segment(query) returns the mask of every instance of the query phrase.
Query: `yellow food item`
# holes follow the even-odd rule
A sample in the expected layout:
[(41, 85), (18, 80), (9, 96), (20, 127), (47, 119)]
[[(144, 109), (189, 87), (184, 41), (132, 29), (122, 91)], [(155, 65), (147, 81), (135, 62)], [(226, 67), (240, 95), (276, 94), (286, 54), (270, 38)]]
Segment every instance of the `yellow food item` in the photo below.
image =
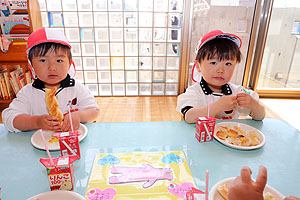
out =
[(251, 142), (248, 137), (242, 137), (240, 138), (241, 142), (241, 146), (251, 146)]
[(229, 129), (229, 131), (227, 131), (227, 135), (230, 137), (237, 137), (239, 135), (238, 132), (232, 129)]
[(59, 105), (55, 95), (56, 93), (57, 88), (55, 87), (52, 89), (45, 89), (45, 100), (49, 115), (56, 116), (57, 116), (60, 122), (63, 120), (63, 115), (61, 111), (59, 109)]
[(227, 136), (226, 132), (220, 131), (219, 130), (216, 134), (216, 136), (220, 138), (221, 139), (225, 140)]
[[(224, 200), (228, 200), (228, 192), (229, 186), (226, 184), (222, 184), (224, 185), (219, 185), (218, 188), (217, 192), (218, 190), (218, 192)], [(278, 199), (274, 196), (274, 195), (269, 192), (267, 192), (263, 194), (264, 200), (280, 200)]]
[(255, 131), (247, 132), (239, 127), (237, 126), (235, 126), (232, 128), (228, 126), (221, 126), (217, 128), (216, 136), (219, 138), (226, 141), (230, 144), (232, 144), (238, 146), (242, 146), (247, 147), (260, 145), (261, 141), (259, 134), (256, 132)]
[(257, 133), (258, 132), (252, 132), (248, 133), (249, 137), (251, 141), (251, 142), (254, 146), (260, 144), (260, 139)]
[(218, 190), (217, 190), (224, 200), (228, 200), (228, 190), (229, 186), (226, 184), (218, 186)]
[(236, 126), (235, 125), (233, 129), (237, 131), (239, 134), (240, 135), (246, 136), (244, 135), (246, 135), (246, 131), (242, 130), (240, 127)]
[(264, 200), (280, 200), (278, 199), (273, 195), (269, 192), (263, 194), (264, 198)]
[(58, 138), (52, 135), (50, 140), (47, 142), (51, 143), (58, 142), (60, 141), (57, 139)]

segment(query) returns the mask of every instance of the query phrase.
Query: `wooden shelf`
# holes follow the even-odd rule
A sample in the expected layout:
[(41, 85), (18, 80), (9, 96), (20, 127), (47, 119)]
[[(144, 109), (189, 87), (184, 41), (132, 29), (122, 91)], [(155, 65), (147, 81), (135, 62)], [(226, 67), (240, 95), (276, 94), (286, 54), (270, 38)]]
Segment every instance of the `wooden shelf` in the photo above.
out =
[(9, 99), (3, 100), (5, 99), (0, 99), (0, 103), (2, 104), (3, 103), (11, 103), (13, 99)]
[[(1, 70), (7, 70), (8, 74), (14, 69), (13, 65), (18, 65), (22, 67), (24, 76), (26, 72), (27, 70), (28, 72), (28, 64), (26, 52), (26, 48), (27, 42), (24, 40), (14, 40), (10, 45), (8, 49), (8, 52), (5, 53), (0, 50), (0, 66), (5, 66), (5, 68)], [(42, 27), (42, 20), (38, 0), (27, 0), (27, 11), (29, 16), (30, 26), (27, 31), (23, 26), (23, 29), (26, 32), (17, 32), (13, 30), (15, 28), (12, 28), (11, 33), (13, 32), (17, 34), (20, 34), (25, 33), (29, 34), (38, 29)], [(8, 100), (0, 99), (0, 104), (9, 103), (13, 100), (11, 99), (6, 99)], [(28, 83), (27, 79), (26, 81), (26, 76), (25, 76), (24, 77), (26, 83)], [(16, 27), (15, 25), (17, 31), (19, 28), (17, 24)]]
[[(22, 40), (16, 40), (10, 44), (9, 48), (7, 53), (0, 51), (0, 64), (2, 64), (2, 62), (19, 62), (19, 61), (28, 63), (27, 62), (26, 49), (26, 42)], [(28, 33), (30, 34), (32, 32), (42, 27), (42, 20), (38, 0), (28, 0), (27, 2), (27, 6), (30, 23), (31, 26), (28, 28), (30, 28)]]
[(0, 64), (3, 64), (3, 62), (10, 63), (26, 62), (27, 64), (26, 48), (26, 44), (19, 45), (16, 40), (10, 44), (9, 49), (7, 53), (0, 51)]

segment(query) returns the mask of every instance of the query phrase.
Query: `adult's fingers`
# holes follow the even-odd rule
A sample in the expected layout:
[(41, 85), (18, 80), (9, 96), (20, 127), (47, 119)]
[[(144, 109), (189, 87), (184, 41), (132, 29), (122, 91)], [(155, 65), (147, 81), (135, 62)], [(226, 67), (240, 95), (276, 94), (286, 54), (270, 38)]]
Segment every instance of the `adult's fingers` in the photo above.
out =
[(241, 170), (241, 176), (242, 182), (248, 183), (251, 182), (251, 176), (252, 172), (250, 168), (246, 166), (244, 166)]
[(237, 176), (234, 180), (234, 183), (228, 187), (230, 188), (241, 184), (242, 180), (241, 182), (241, 176)]
[(283, 199), (286, 200), (298, 200), (300, 199), (294, 196), (290, 196)]
[(260, 189), (262, 191), (263, 191), (267, 181), (267, 169), (263, 166), (261, 165), (259, 169), (259, 172), (256, 180), (256, 184), (259, 190)]

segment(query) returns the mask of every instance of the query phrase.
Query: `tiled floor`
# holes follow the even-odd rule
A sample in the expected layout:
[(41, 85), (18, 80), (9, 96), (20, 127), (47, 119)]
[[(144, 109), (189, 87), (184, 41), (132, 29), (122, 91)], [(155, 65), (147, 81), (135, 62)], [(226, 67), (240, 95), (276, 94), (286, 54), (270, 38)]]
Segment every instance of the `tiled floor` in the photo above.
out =
[(181, 121), (181, 115), (176, 111), (177, 97), (96, 97), (96, 101), (97, 101), (100, 108), (100, 115), (96, 122), (131, 122), (154, 121)]
[[(100, 114), (96, 121), (97, 122), (131, 122), (154, 121), (178, 121), (182, 120), (181, 115), (176, 111), (177, 97), (96, 97), (96, 100), (100, 108)], [(0, 104), (0, 113), (9, 104)], [(0, 117), (0, 123), (2, 123), (2, 119)]]

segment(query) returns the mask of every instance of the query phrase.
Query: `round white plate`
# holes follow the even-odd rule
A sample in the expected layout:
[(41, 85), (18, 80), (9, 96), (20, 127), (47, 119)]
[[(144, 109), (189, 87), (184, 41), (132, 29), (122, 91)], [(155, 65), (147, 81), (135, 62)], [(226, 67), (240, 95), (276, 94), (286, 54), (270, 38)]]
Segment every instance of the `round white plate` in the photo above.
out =
[[(236, 177), (232, 177), (230, 178), (224, 179), (215, 184), (212, 188), (209, 193), (209, 200), (224, 200), (221, 196), (217, 190), (219, 185), (220, 185), (228, 184), (229, 187), (233, 182), (235, 178)], [(264, 193), (266, 193), (268, 192), (275, 196), (277, 199), (282, 200), (285, 198), (282, 194), (275, 189), (268, 185), (267, 184), (264, 190)]]
[(77, 193), (71, 191), (61, 190), (53, 190), (55, 191), (51, 191), (39, 194), (32, 197), (26, 200), (85, 200), (85, 198)]
[[(221, 122), (215, 125), (215, 129), (214, 138), (220, 142), (221, 143), (229, 147), (236, 149), (245, 150), (249, 150), (261, 148), (265, 143), (265, 137), (263, 133), (259, 130), (253, 127), (246, 124), (235, 122)], [(241, 128), (243, 130), (247, 132), (249, 132), (253, 131), (257, 132), (260, 138), (261, 143), (259, 145), (247, 147), (243, 146), (239, 146), (228, 143), (226, 140), (223, 140), (216, 136), (216, 133), (218, 129), (219, 126), (224, 126), (232, 128), (235, 126), (237, 126)]]
[[(60, 150), (60, 148), (58, 140), (56, 138), (57, 142), (54, 142), (50, 140), (53, 139), (54, 136), (52, 135), (56, 132), (45, 130), (43, 130), (44, 136), (49, 150)], [(39, 130), (32, 135), (31, 140), (32, 145), (37, 148), (42, 150), (46, 150)], [(82, 133), (81, 134), (78, 138), (80, 143), (87, 135), (88, 131), (87, 127), (83, 124), (80, 124), (78, 131)]]

